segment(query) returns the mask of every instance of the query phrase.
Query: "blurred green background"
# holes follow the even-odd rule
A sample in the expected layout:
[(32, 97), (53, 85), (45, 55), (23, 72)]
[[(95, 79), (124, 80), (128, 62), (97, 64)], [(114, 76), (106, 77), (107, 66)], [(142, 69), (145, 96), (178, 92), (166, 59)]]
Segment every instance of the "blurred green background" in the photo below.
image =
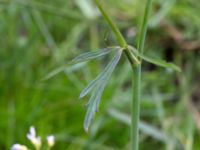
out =
[[(30, 126), (34, 125), (39, 134), (43, 137), (53, 133), (56, 137), (56, 144), (54, 149), (61, 150), (129, 150), (130, 103), (131, 95), (131, 69), (124, 56), (113, 74), (103, 95), (99, 111), (96, 116), (89, 133), (84, 133), (83, 124), (88, 97), (79, 102), (79, 94), (84, 87), (101, 72), (112, 56), (110, 55), (102, 59), (66, 68), (62, 72), (47, 80), (42, 80), (48, 73), (64, 65), (77, 55), (84, 52), (117, 45), (110, 29), (91, 0), (0, 0), (0, 125), (0, 150), (9, 150), (13, 143), (20, 143), (32, 147), (26, 136)], [(141, 111), (140, 134), (140, 150), (200, 150), (200, 51), (200, 5), (199, 0), (154, 0), (153, 7), (150, 19), (145, 49), (146, 55), (171, 61), (180, 66), (182, 70), (180, 74), (167, 69), (159, 68), (143, 62)], [(119, 27), (129, 44), (136, 46), (144, 8), (145, 0), (102, 0), (110, 15)]]

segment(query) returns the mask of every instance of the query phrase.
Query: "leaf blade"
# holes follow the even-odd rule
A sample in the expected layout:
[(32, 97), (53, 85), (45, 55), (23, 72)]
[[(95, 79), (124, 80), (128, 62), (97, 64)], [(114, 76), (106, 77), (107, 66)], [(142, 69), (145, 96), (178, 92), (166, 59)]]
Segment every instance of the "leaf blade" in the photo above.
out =
[(74, 63), (78, 63), (87, 61), (103, 56), (108, 54), (113, 50), (119, 49), (119, 47), (115, 46), (117, 47), (111, 47), (102, 49), (92, 52), (88, 52), (81, 54), (73, 59), (71, 62), (72, 64)]
[(102, 94), (103, 90), (102, 90), (99, 92), (100, 89), (102, 89), (101, 86), (102, 85), (97, 85), (99, 86), (95, 87), (95, 91), (93, 92), (91, 98), (90, 96), (89, 102), (87, 106), (88, 106), (84, 122), (84, 128), (85, 132), (88, 132), (89, 128), (90, 125), (93, 119), (95, 114), (97, 111), (96, 102), (100, 100), (97, 99), (100, 99)]
[(105, 71), (102, 71), (101, 75), (97, 81), (96, 82), (96, 86), (94, 86), (94, 91), (93, 91), (88, 103), (88, 107), (85, 118), (84, 123), (84, 128), (87, 133), (89, 128), (89, 127), (93, 119), (95, 114), (98, 110), (98, 107), (104, 90), (107, 84), (107, 83), (120, 59), (121, 58), (122, 50), (119, 50), (117, 54), (115, 56), (110, 62), (104, 70)]
[[(112, 68), (112, 63), (109, 63), (103, 71), (91, 82), (89, 84), (86, 88), (84, 88), (79, 97), (79, 98), (83, 98), (85, 96), (93, 89), (96, 84), (99, 84), (97, 83), (101, 81), (98, 80), (102, 80), (104, 77), (105, 76), (106, 76), (109, 71), (110, 67)], [(118, 59), (120, 58), (113, 58), (113, 60), (116, 59), (119, 61)], [(121, 51), (120, 49), (119, 51)]]
[(166, 62), (167, 61), (151, 58), (146, 56), (140, 53), (134, 48), (130, 46), (129, 45), (129, 49), (135, 54), (141, 58), (145, 61), (161, 67), (168, 68), (170, 68), (176, 71), (181, 72), (181, 71), (180, 67), (176, 66), (175, 64)]
[(76, 65), (77, 63), (81, 63), (97, 58), (108, 54), (114, 50), (121, 48), (117, 46), (113, 46), (115, 47), (110, 47), (102, 49), (92, 52), (88, 52), (81, 54), (80, 55), (76, 57), (71, 61), (65, 65), (55, 69), (48, 73), (42, 80), (47, 80), (53, 77), (61, 72), (65, 70), (67, 70), (68, 66), (74, 67), (70, 65)]
[(58, 74), (64, 71), (71, 72), (75, 71), (85, 66), (87, 64), (85, 63), (78, 63), (80, 64), (75, 64), (71, 66), (68, 66), (68, 64), (66, 65), (64, 65), (53, 70), (46, 74), (47, 75), (43, 77), (42, 81), (49, 80), (51, 78), (52, 78)]

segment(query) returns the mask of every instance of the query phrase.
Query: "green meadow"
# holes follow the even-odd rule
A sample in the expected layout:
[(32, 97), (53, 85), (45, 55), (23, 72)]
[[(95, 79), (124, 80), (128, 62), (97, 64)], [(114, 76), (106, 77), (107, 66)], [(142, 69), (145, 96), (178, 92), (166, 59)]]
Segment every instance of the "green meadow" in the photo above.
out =
[[(25, 150), (23, 149), (10, 149), (16, 143), (27, 146), (29, 150), (35, 149), (27, 135), (31, 126), (35, 127), (37, 136), (40, 136), (42, 145), (39, 150), (48, 150), (48, 144), (45, 138), (50, 135), (55, 136), (55, 145), (50, 149), (55, 150), (188, 150), (200, 150), (200, 5), (199, 0), (152, 0), (152, 4), (148, 4), (149, 0), (0, 0), (0, 150)], [(94, 79), (98, 79), (93, 89), (89, 87), (87, 91), (83, 91)], [(102, 6), (107, 15), (98, 10)], [(130, 148), (137, 144), (140, 148)], [(111, 27), (114, 22), (116, 31)], [(111, 25), (106, 16), (110, 18), (112, 22)], [(122, 39), (117, 32), (121, 31)], [(139, 116), (138, 122), (133, 121)], [(99, 2), (101, 6), (97, 7)], [(120, 56), (115, 53), (119, 52)], [(117, 60), (118, 55), (120, 60)]]

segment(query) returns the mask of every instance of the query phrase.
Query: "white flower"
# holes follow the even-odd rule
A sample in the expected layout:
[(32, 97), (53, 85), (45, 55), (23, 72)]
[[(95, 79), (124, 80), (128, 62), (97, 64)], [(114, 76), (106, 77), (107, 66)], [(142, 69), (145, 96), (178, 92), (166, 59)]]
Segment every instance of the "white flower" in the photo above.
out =
[(14, 144), (11, 148), (11, 150), (28, 150), (28, 148), (26, 146), (18, 144)]
[(53, 135), (49, 135), (48, 137), (47, 135), (47, 142), (49, 147), (53, 147), (55, 143), (55, 137)]
[(38, 137), (36, 137), (36, 132), (34, 127), (32, 126), (31, 126), (28, 135), (27, 133), (27, 137), (36, 148), (36, 149), (40, 149), (41, 145), (41, 139), (38, 135)]

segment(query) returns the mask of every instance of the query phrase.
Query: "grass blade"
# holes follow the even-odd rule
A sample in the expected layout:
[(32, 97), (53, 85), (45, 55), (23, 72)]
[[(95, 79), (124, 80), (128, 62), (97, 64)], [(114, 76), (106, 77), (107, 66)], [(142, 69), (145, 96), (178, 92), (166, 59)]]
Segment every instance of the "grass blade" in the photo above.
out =
[[(139, 124), (139, 128), (143, 133), (152, 137), (157, 140), (165, 142), (169, 142), (170, 141), (172, 137), (168, 137), (165, 133), (160, 130), (152, 125), (149, 124), (143, 121), (140, 121)], [(131, 125), (131, 116), (128, 115), (115, 109), (109, 109), (108, 112), (109, 115), (121, 122), (128, 125)]]
[(133, 47), (129, 46), (129, 49), (135, 54), (147, 62), (148, 62), (161, 67), (168, 68), (172, 69), (176, 71), (181, 72), (181, 69), (179, 67), (172, 63), (169, 63), (163, 60), (160, 60), (148, 57), (140, 53)]

